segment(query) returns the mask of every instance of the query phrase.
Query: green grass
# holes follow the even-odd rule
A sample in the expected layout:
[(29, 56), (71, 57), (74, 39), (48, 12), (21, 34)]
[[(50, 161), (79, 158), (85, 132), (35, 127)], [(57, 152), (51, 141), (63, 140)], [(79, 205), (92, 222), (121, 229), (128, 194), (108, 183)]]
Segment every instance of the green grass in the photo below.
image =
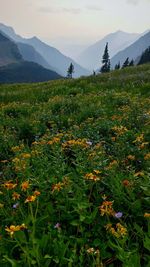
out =
[(43, 83), (30, 84), (0, 85), (0, 168), (0, 179), (1, 183), (0, 194), (0, 267), (7, 267), (49, 266), (72, 267), (150, 267), (150, 209), (150, 184), (149, 180), (150, 160), (149, 146), (150, 134), (150, 64), (134, 67), (97, 76), (93, 76), (79, 79), (54, 81)]

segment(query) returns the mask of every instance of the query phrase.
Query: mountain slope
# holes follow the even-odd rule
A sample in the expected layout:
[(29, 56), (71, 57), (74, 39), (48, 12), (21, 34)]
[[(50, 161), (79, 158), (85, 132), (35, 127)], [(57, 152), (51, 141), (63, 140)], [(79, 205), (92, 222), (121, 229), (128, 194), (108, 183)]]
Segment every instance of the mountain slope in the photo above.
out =
[(30, 45), (23, 43), (17, 43), (17, 45), (22, 56), (24, 60), (34, 62), (44, 67), (45, 68), (49, 69), (53, 69), (53, 67), (51, 67), (41, 55)]
[(111, 60), (111, 66), (113, 69), (115, 65), (120, 61), (121, 65), (122, 65), (124, 61), (125, 61), (128, 56), (129, 58), (134, 60), (138, 58), (145, 50), (146, 49), (150, 46), (150, 31), (145, 34), (145, 35), (141, 37), (135, 42), (131, 45), (125, 49), (116, 54)]
[(66, 76), (67, 70), (71, 62), (72, 62), (75, 68), (75, 70), (74, 77), (78, 77), (84, 75), (89, 75), (90, 73), (89, 71), (82, 67), (73, 60), (70, 58), (64, 55), (58, 50), (57, 49), (46, 44), (37, 38), (35, 37), (28, 39), (20, 37), (22, 36), (17, 35), (13, 29), (13, 28), (7, 26), (1, 23), (0, 24), (0, 29), (11, 38), (16, 42), (29, 44), (30, 45), (34, 47), (37, 52), (41, 54), (41, 55), (47, 63), (48, 65), (52, 66), (51, 69), (60, 73), (61, 75)]
[(0, 83), (21, 83), (40, 82), (47, 81), (62, 78), (58, 74), (52, 71), (45, 69), (39, 65), (35, 63), (31, 62), (23, 61), (24, 62), (13, 63), (6, 66), (0, 67)]
[(85, 67), (92, 70), (95, 69), (100, 68), (101, 64), (101, 61), (105, 46), (108, 41), (109, 49), (109, 53), (110, 57), (114, 56), (117, 52), (123, 49), (133, 42), (138, 38), (139, 34), (133, 34), (120, 31), (117, 31), (106, 36), (101, 40), (97, 42), (91, 46), (86, 49), (77, 59), (79, 63), (80, 64)]
[(55, 72), (44, 68), (38, 64), (32, 62), (24, 61), (21, 55), (17, 46), (14, 42), (10, 40), (0, 32), (0, 83), (5, 83), (26, 82), (33, 82), (46, 81), (48, 80), (61, 78), (62, 77)]
[(22, 57), (18, 49), (16, 44), (12, 42), (7, 38), (0, 32), (0, 66), (6, 65), (12, 63), (14, 63), (22, 60)]

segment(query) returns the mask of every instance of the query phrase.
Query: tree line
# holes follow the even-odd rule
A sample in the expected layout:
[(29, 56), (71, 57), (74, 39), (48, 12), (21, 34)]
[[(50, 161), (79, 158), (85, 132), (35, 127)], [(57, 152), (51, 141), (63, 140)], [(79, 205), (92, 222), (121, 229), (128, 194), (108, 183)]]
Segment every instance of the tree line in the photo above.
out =
[[(104, 52), (102, 59), (102, 66), (100, 70), (101, 73), (105, 73), (110, 72), (111, 68), (111, 64), (109, 55), (108, 46), (108, 42), (107, 42), (105, 47)], [(149, 62), (150, 62), (150, 45), (142, 54), (138, 63), (138, 65), (143, 64)], [(134, 66), (134, 62), (133, 58), (130, 62), (129, 57), (127, 57), (123, 64), (122, 63), (122, 67), (119, 61), (118, 64), (116, 64), (114, 69), (117, 70), (122, 68), (123, 69), (127, 67), (131, 67)], [(74, 65), (71, 63), (67, 71), (67, 78), (72, 78), (73, 72), (74, 74)], [(96, 73), (97, 72), (93, 71), (93, 75), (96, 75)]]

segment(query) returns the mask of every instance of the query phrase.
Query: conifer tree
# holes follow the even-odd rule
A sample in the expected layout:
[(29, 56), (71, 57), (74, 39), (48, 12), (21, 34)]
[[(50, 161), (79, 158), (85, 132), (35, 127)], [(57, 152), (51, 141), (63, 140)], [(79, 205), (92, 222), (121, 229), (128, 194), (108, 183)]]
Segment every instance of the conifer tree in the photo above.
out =
[(109, 72), (110, 70), (110, 62), (108, 48), (108, 43), (107, 41), (104, 52), (102, 59), (102, 62), (103, 64), (101, 68), (101, 73)]
[(125, 68), (129, 66), (129, 58), (128, 56), (122, 66), (122, 68)]
[(140, 59), (138, 63), (138, 65), (150, 62), (150, 45), (142, 54)]
[(68, 68), (67, 73), (67, 78), (72, 78), (72, 74), (74, 73), (74, 64), (73, 66), (72, 62)]
[(134, 66), (134, 60), (132, 59), (129, 64), (129, 66)]
[(119, 63), (115, 65), (115, 70), (121, 69), (120, 68), (120, 62), (117, 62)]

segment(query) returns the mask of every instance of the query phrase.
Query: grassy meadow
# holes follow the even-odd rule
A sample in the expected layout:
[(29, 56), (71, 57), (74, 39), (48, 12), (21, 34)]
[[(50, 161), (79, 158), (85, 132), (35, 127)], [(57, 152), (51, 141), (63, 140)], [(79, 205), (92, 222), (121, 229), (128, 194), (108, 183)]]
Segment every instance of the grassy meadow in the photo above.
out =
[(77, 79), (53, 81), (44, 83), (28, 84), (0, 85), (0, 223), (0, 267), (7, 267), (50, 267), (150, 267), (150, 127), (150, 64), (129, 68), (100, 75)]

